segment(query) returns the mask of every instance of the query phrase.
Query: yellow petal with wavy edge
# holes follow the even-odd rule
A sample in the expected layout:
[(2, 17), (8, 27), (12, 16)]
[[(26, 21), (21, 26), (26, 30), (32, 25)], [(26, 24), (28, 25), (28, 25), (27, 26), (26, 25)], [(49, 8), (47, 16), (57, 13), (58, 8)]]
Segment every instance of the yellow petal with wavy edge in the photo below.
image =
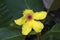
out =
[(27, 35), (32, 31), (32, 27), (31, 22), (25, 22), (27, 23), (23, 24), (22, 29), (22, 33), (23, 35)]
[(34, 31), (38, 33), (39, 32), (41, 32), (44, 27), (44, 26), (41, 22), (37, 21), (33, 21), (33, 27)]
[(39, 12), (36, 12), (33, 16), (34, 19), (39, 20), (45, 19), (47, 15), (47, 12), (43, 11)]
[(13, 21), (18, 25), (21, 25), (25, 23), (26, 19), (23, 17), (20, 18)]
[(29, 14), (33, 14), (34, 13), (33, 10), (27, 9), (23, 11), (23, 15), (27, 16)]

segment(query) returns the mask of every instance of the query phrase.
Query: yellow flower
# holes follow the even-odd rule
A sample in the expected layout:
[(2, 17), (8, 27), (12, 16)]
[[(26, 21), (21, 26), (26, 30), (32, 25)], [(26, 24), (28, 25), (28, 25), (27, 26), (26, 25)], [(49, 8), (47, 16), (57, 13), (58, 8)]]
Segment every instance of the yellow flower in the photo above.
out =
[(32, 28), (35, 32), (39, 33), (37, 32), (41, 32), (44, 27), (43, 23), (42, 23), (39, 21), (34, 21), (37, 20), (42, 20), (46, 18), (47, 14), (45, 11), (37, 12), (33, 12), (33, 10), (27, 9), (23, 11), (23, 16), (20, 18), (13, 21), (18, 25), (22, 25), (22, 34), (24, 35), (28, 35), (32, 30)]

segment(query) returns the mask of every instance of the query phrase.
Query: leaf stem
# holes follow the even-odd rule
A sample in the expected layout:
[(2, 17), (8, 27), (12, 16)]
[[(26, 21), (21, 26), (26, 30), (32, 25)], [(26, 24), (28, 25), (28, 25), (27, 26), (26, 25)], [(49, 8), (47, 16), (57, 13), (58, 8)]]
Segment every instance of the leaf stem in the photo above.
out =
[(24, 0), (28, 9), (29, 9), (29, 7), (26, 1), (27, 0)]

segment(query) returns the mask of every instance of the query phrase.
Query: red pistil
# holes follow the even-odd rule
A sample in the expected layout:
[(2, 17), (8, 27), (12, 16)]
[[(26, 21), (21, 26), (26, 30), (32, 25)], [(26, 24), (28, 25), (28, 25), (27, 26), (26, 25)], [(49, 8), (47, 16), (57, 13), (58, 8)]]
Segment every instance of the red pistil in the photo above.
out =
[(31, 20), (32, 19), (32, 15), (28, 15), (27, 18), (27, 20)]

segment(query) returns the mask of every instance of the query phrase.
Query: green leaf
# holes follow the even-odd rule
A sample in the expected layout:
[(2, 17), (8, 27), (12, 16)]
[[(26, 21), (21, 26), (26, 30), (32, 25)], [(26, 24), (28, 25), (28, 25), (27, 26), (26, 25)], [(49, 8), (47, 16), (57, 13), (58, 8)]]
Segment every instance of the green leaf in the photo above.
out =
[(41, 37), (44, 38), (44, 40), (60, 40), (60, 23), (58, 23), (54, 25), (53, 28), (44, 35)]
[(35, 11), (39, 11), (43, 10), (43, 4), (42, 0), (26, 0), (26, 2), (29, 8), (34, 10)]
[(39, 11), (43, 10), (43, 4), (42, 0), (5, 0), (5, 4), (7, 5), (9, 10), (10, 10), (11, 13), (10, 14), (14, 17), (12, 18), (17, 18), (22, 16), (22, 12), (26, 9), (31, 9), (35, 11)]
[(42, 0), (0, 0), (0, 24), (1, 28), (4, 24), (4, 26), (7, 25), (10, 21), (14, 21), (13, 20), (22, 16), (22, 12), (26, 9), (31, 9), (35, 11), (39, 11), (44, 10), (43, 7), (43, 5)]
[(60, 23), (56, 23), (58, 24), (55, 24), (51, 30), (53, 32), (60, 32)]
[[(21, 27), (18, 26), (14, 23), (14, 19), (16, 19), (22, 16), (22, 13), (25, 9), (31, 9), (35, 11), (40, 11), (43, 10), (43, 3), (42, 3), (42, 0), (0, 0), (0, 40), (13, 40), (14, 39), (14, 40), (24, 40), (24, 36), (22, 36), (22, 34), (20, 34), (21, 33)], [(18, 31), (17, 30), (20, 30), (20, 32)], [(9, 28), (11, 27), (12, 29)], [(5, 27), (7, 27), (5, 28)], [(16, 29), (18, 29), (16, 30)], [(17, 38), (19, 38), (17, 39)], [(12, 30), (13, 29), (13, 30)]]
[(21, 12), (25, 9), (30, 9), (39, 10), (39, 11), (43, 9), (43, 4), (42, 0), (5, 0), (7, 5), (11, 10), (11, 11), (18, 12), (16, 11), (20, 12), (19, 11)]
[[(19, 31), (14, 29), (8, 28), (0, 28), (0, 40), (4, 40), (13, 39), (14, 37), (14, 40), (20, 39), (21, 40), (25, 40), (25, 37), (22, 35), (21, 35)], [(16, 38), (18, 39), (15, 39)]]
[(8, 39), (6, 40), (25, 40), (25, 38), (19, 36), (17, 37), (16, 37)]

